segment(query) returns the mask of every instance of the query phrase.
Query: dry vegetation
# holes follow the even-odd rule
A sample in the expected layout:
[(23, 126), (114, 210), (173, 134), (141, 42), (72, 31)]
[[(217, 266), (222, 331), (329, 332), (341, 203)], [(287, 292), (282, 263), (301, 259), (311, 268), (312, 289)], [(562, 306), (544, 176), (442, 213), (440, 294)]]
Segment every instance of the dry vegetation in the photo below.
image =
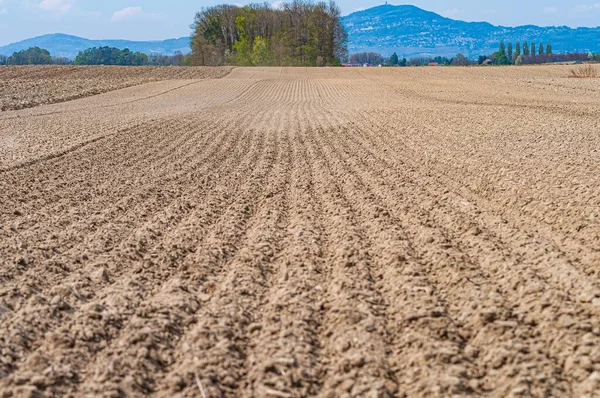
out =
[(571, 77), (578, 78), (597, 78), (598, 74), (597, 70), (594, 66), (590, 64), (587, 64), (577, 69), (571, 69)]
[[(593, 397), (600, 389), (600, 88), (593, 81), (566, 78), (570, 67), (533, 67), (529, 68), (289, 69), (238, 68), (221, 79), (174, 80), (153, 82), (75, 101), (0, 113), (0, 390), (6, 396), (306, 397), (477, 396)], [(96, 70), (97, 85), (113, 80), (113, 68)], [(39, 69), (38, 81), (44, 82), (47, 69)]]

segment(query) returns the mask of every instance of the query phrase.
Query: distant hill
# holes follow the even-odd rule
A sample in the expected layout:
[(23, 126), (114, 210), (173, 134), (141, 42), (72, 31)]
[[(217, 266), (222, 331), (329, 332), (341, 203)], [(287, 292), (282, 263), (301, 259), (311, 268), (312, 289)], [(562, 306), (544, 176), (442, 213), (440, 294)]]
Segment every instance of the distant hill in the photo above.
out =
[(28, 39), (15, 43), (0, 47), (0, 54), (9, 55), (15, 52), (37, 46), (48, 50), (52, 56), (74, 59), (80, 51), (94, 47), (100, 47), (104, 46), (115, 47), (121, 49), (128, 48), (133, 51), (138, 51), (149, 54), (154, 53), (168, 55), (173, 55), (176, 51), (180, 51), (185, 54), (190, 52), (189, 37), (159, 41), (139, 41), (117, 40), (91, 40), (75, 36), (60, 34), (50, 34)]
[(475, 57), (483, 54), (488, 55), (497, 50), (500, 41), (525, 41), (539, 43), (552, 43), (554, 52), (600, 52), (600, 27), (596, 28), (542, 27), (532, 25), (513, 27), (495, 26), (486, 22), (467, 22), (450, 19), (414, 6), (404, 5), (400, 6), (383, 5), (353, 13), (342, 18), (349, 34), (349, 53), (368, 51), (380, 52), (384, 55), (390, 55), (395, 52), (408, 58), (421, 55), (431, 55), (452, 56), (460, 52), (470, 57)]

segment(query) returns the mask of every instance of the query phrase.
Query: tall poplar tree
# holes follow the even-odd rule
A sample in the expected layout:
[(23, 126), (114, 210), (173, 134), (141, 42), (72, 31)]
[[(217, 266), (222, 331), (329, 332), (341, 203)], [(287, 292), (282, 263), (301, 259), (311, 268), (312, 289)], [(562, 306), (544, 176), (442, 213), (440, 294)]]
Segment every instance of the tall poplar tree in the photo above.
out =
[(539, 46), (539, 55), (543, 55), (544, 53), (544, 48), (543, 43), (540, 43)]
[(552, 55), (552, 46), (551, 44), (547, 44), (546, 49), (546, 54), (548, 55)]
[(531, 52), (530, 50), (531, 55), (536, 55), (536, 48), (535, 43), (532, 43), (531, 46)]
[(526, 40), (523, 45), (523, 55), (526, 56), (530, 55), (530, 49)]

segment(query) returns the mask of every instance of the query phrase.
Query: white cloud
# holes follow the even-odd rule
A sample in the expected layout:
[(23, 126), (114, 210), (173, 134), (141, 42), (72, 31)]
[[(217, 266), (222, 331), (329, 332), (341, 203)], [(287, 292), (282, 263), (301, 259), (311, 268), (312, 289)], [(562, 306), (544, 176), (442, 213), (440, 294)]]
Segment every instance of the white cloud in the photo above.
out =
[(114, 21), (121, 21), (134, 18), (143, 15), (143, 11), (142, 7), (137, 6), (135, 7), (127, 7), (119, 11), (117, 11), (113, 14), (112, 19)]
[(127, 20), (136, 19), (147, 19), (154, 20), (163, 19), (168, 16), (164, 14), (154, 13), (150, 13), (144, 12), (141, 6), (131, 6), (115, 12), (113, 13), (112, 20), (114, 22), (119, 22)]
[(279, 0), (274, 2), (271, 5), (272, 8), (277, 9), (282, 9), (284, 4), (285, 4), (284, 1)]
[(39, 7), (43, 10), (58, 13), (66, 13), (71, 9), (73, 4), (72, 0), (43, 0), (39, 3)]

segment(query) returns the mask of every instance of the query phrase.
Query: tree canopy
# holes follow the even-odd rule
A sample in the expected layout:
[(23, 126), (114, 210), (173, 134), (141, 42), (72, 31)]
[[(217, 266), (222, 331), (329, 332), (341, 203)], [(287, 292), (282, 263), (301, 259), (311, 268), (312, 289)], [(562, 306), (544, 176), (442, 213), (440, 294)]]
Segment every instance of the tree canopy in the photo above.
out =
[(50, 54), (47, 50), (37, 47), (33, 47), (26, 50), (16, 52), (8, 58), (6, 63), (10, 65), (33, 65), (52, 64), (53, 62), (52, 56)]
[(75, 59), (74, 64), (77, 65), (116, 65), (135, 66), (148, 65), (148, 57), (146, 54), (139, 52), (132, 52), (128, 49), (121, 50), (113, 47), (100, 47), (98, 48), (91, 48), (79, 53)]
[(252, 4), (242, 7), (231, 5), (221, 5), (205, 8), (198, 12), (193, 25), (191, 64), (198, 65), (264, 65), (315, 66), (336, 65), (347, 56), (347, 34), (341, 22), (341, 11), (334, 1), (313, 3), (309, 0), (294, 0), (293, 2), (285, 3), (279, 8), (274, 8), (269, 4)]

